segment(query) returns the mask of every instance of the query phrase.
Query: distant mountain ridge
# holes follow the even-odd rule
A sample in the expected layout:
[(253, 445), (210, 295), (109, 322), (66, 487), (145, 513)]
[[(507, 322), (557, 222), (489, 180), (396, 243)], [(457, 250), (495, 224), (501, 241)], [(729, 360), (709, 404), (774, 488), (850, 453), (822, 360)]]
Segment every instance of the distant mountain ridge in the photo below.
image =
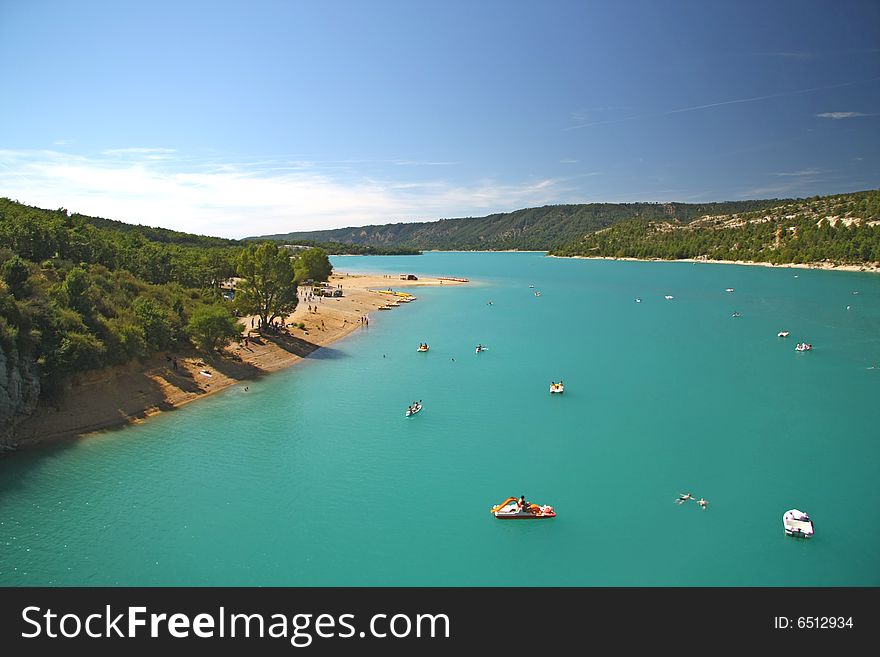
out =
[(478, 217), (444, 219), (427, 222), (400, 223), (267, 235), (245, 239), (267, 239), (285, 242), (311, 241), (328, 243), (332, 242), (366, 247), (429, 250), (553, 250), (623, 220), (638, 219), (686, 223), (708, 215), (718, 215), (760, 210), (786, 203), (786, 199), (771, 199), (692, 204), (686, 203), (604, 203), (552, 205)]

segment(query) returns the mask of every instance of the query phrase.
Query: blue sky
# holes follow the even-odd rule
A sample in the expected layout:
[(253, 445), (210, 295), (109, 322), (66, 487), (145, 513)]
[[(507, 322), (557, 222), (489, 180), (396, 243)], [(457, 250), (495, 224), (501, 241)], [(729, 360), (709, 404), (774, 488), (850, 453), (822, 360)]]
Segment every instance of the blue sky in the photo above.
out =
[(704, 201), (815, 195), (880, 187), (880, 2), (861, 2), (586, 2), (456, 2), (227, 1), (195, 2), (32, 2), (0, 0), (0, 194), (30, 204), (227, 237), (355, 225), (481, 215), (552, 203), (648, 201)]

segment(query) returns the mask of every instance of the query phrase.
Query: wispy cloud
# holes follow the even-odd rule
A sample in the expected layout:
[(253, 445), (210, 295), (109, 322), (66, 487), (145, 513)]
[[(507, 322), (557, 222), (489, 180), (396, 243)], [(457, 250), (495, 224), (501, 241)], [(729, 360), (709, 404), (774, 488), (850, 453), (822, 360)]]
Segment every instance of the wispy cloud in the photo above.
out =
[[(820, 91), (856, 85), (880, 80), (880, 75), (871, 78), (832, 85), (795, 90), (765, 95), (727, 100), (656, 112), (628, 116), (612, 119), (590, 122), (564, 128), (566, 131), (601, 125), (617, 123), (646, 118), (651, 118), (696, 111), (731, 105), (756, 102), (770, 99), (786, 97)], [(825, 114), (841, 114), (833, 112)], [(834, 118), (849, 118), (847, 117), (830, 117)], [(822, 114), (817, 116), (826, 116)]]
[(871, 114), (850, 111), (846, 112), (837, 111), (835, 112), (825, 112), (816, 114), (817, 117), (826, 118), (834, 120), (839, 120), (843, 119), (860, 117), (871, 116)]
[(786, 177), (792, 177), (813, 176), (818, 174), (821, 172), (817, 169), (806, 169), (797, 171), (789, 172), (776, 172), (771, 175), (777, 176)]
[(565, 164), (574, 164), (579, 162), (579, 160), (575, 159), (565, 158), (560, 160), (560, 163)]
[(168, 148), (155, 148), (133, 147), (129, 147), (127, 148), (123, 148), (109, 149), (102, 151), (102, 154), (109, 156), (128, 156), (133, 155), (166, 154), (172, 154), (176, 152), (176, 149)]
[[(64, 207), (74, 212), (206, 234), (234, 237), (346, 226), (476, 215), (567, 201), (573, 190), (565, 180), (544, 177), (513, 183), (501, 183), (491, 178), (463, 184), (440, 178), (415, 181), (411, 179), (374, 180), (348, 171), (334, 173), (318, 164), (294, 163), (290, 167), (276, 161), (249, 161), (197, 163), (177, 156), (173, 149), (142, 149), (113, 149), (98, 156), (84, 156), (54, 151), (0, 150), (0, 194), (39, 207)], [(167, 160), (152, 160), (152, 156), (176, 156)]]

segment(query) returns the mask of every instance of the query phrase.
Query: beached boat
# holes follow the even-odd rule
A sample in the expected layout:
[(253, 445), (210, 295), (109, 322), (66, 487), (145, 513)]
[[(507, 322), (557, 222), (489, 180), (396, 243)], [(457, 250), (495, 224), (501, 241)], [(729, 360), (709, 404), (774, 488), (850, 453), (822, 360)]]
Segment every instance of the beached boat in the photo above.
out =
[(556, 394), (556, 393), (560, 394), (564, 393), (564, 386), (562, 382), (558, 383), (551, 383), (550, 388), (550, 394)]
[(405, 415), (406, 417), (410, 417), (422, 410), (422, 406), (421, 403), (417, 403), (412, 407), (408, 408)]
[(390, 310), (391, 308), (392, 307), (387, 305), (383, 305), (378, 307), (378, 310)]
[(490, 511), (497, 519), (543, 519), (556, 517), (556, 513), (552, 506), (527, 503), (526, 507), (520, 509), (516, 497), (509, 497), (503, 502), (491, 508)]
[(813, 523), (806, 513), (796, 509), (792, 509), (784, 513), (783, 520), (784, 531), (788, 535), (803, 538), (811, 538), (814, 533)]
[(798, 343), (800, 344), (796, 345), (795, 350), (800, 352), (812, 350), (812, 346), (811, 344), (803, 343)]

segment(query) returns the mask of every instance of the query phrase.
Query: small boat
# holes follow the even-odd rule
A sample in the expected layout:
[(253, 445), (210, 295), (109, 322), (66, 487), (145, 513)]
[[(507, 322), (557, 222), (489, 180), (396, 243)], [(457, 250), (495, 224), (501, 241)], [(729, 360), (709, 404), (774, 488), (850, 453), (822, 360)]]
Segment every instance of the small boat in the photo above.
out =
[(378, 307), (378, 310), (390, 310), (391, 308), (392, 307), (387, 305), (383, 305)]
[(410, 417), (415, 414), (421, 411), (422, 407), (421, 403), (416, 403), (415, 405), (409, 408), (406, 412), (405, 416)]
[(665, 299), (667, 300), (671, 300), (675, 298), (671, 295), (665, 295)]
[(732, 317), (737, 318), (742, 316), (741, 313), (737, 312), (734, 312), (732, 315)]
[(788, 331), (781, 331), (776, 335), (779, 337), (788, 337), (790, 334), (790, 332)]
[(425, 352), (429, 351), (429, 347), (426, 343), (420, 345), (417, 350), (419, 352)]
[(530, 283), (529, 288), (533, 288), (535, 287), (532, 283), (531, 285)]
[(487, 347), (480, 344), (475, 349), (475, 353), (479, 354), (482, 351), (487, 350)]
[(536, 297), (540, 297), (541, 296), (541, 292), (540, 291), (536, 291), (535, 294)]
[(516, 497), (509, 497), (503, 502), (491, 508), (490, 511), (497, 519), (542, 519), (555, 517), (556, 513), (552, 506), (527, 503), (526, 507), (520, 509)]
[(730, 293), (734, 292), (734, 288), (726, 288), (726, 292)]
[(556, 394), (556, 393), (560, 394), (564, 393), (564, 386), (562, 382), (558, 383), (551, 383), (550, 388), (550, 394)]
[(642, 302), (641, 298), (636, 298), (635, 301), (636, 303), (640, 303)]
[(812, 346), (811, 344), (803, 343), (799, 343), (795, 348), (795, 350), (800, 352), (812, 350)]
[(811, 538), (814, 533), (814, 529), (813, 524), (807, 513), (801, 511), (796, 509), (792, 509), (784, 513), (783, 520), (784, 531), (787, 535), (802, 538)]

